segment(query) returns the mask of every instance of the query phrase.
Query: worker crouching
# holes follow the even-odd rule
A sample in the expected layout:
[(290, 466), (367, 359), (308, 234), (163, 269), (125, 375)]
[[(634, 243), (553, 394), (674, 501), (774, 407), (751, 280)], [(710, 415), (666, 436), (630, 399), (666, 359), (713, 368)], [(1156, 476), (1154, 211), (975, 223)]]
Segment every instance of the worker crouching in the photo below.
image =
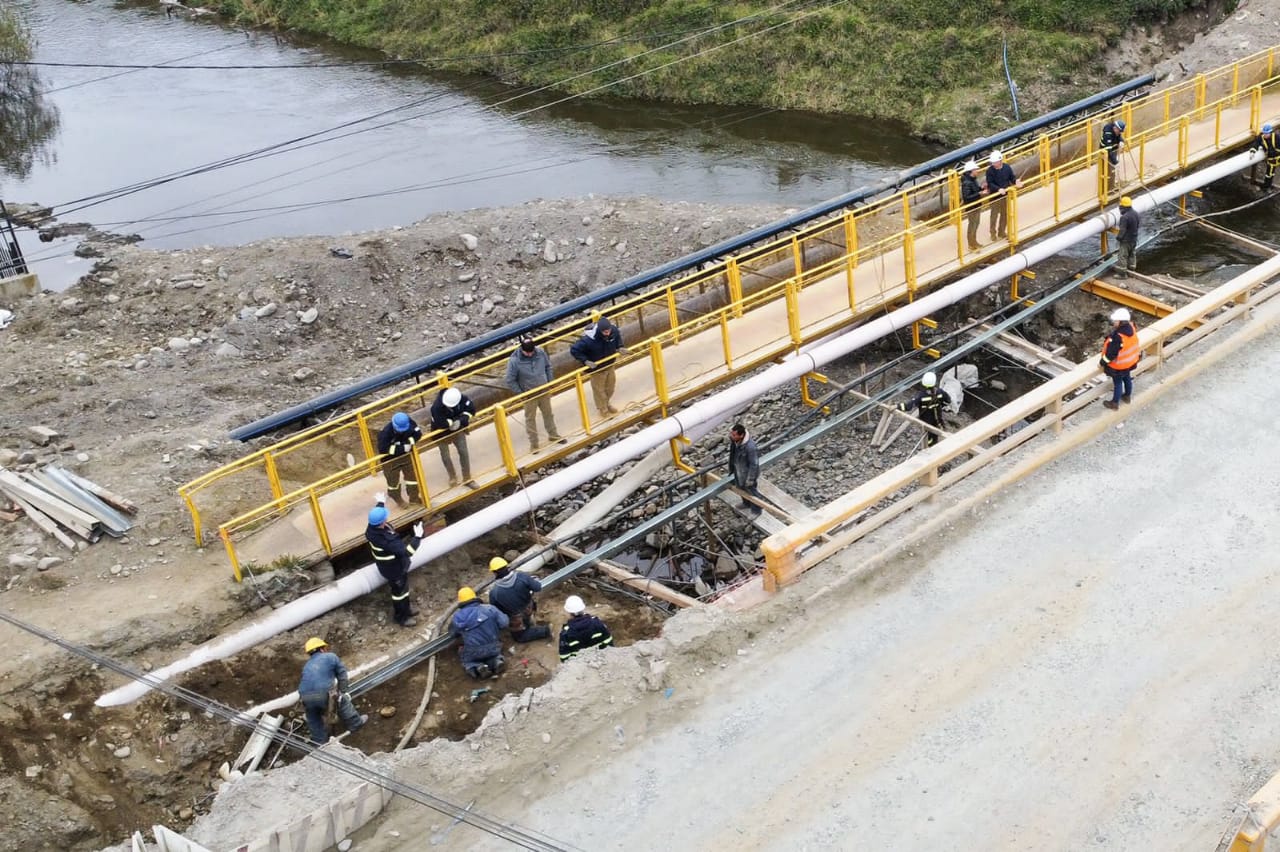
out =
[(542, 591), (542, 583), (530, 574), (512, 570), (504, 557), (494, 557), (490, 562), (489, 568), (496, 578), (489, 590), (489, 602), (508, 617), (511, 636), (515, 642), (524, 643), (549, 638), (551, 634), (549, 626), (537, 624), (534, 618), (536, 607), (535, 593)]
[(469, 587), (462, 587), (458, 593), (459, 608), (451, 620), (451, 634), (462, 643), (459, 651), (462, 664), (467, 674), (476, 679), (497, 677), (506, 666), (501, 653), (500, 631), (510, 625), (506, 615), (496, 608), (478, 600), (475, 591)]
[(1117, 308), (1111, 315), (1112, 329), (1104, 340), (1100, 362), (1105, 372), (1113, 380), (1113, 398), (1103, 403), (1104, 407), (1114, 410), (1118, 409), (1120, 402), (1131, 403), (1133, 386), (1132, 371), (1138, 363), (1141, 354), (1139, 346), (1136, 326), (1132, 322), (1130, 312), (1124, 308)]
[(601, 619), (586, 612), (585, 602), (578, 595), (571, 595), (566, 600), (564, 608), (569, 617), (568, 621), (562, 628), (559, 638), (559, 655), (562, 662), (587, 649), (595, 647), (607, 647), (612, 645), (613, 638), (609, 629)]
[(303, 668), (298, 690), (300, 700), (303, 705), (306, 721), (313, 741), (318, 744), (325, 744), (330, 737), (326, 722), (331, 696), (336, 696), (338, 715), (349, 732), (356, 732), (368, 722), (368, 716), (357, 713), (350, 695), (348, 672), (338, 656), (329, 650), (324, 638), (314, 637), (306, 641), (304, 648), (309, 657)]

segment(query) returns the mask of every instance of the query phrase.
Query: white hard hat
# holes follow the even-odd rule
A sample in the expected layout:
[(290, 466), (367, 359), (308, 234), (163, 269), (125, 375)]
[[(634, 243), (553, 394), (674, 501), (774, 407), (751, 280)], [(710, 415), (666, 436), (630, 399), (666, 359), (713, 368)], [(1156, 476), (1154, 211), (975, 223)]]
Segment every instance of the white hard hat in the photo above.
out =
[(571, 595), (566, 600), (564, 606), (565, 612), (571, 615), (576, 615), (585, 612), (585, 604), (582, 598), (576, 595)]
[(975, 159), (969, 159), (962, 167), (965, 172), (969, 172), (978, 169), (979, 167)]
[(451, 408), (457, 406), (461, 401), (462, 395), (460, 391), (455, 388), (451, 387), (443, 391), (442, 400), (444, 405)]
[(1129, 322), (1131, 319), (1131, 315), (1128, 309), (1121, 307), (1116, 309), (1111, 313), (1110, 318), (1112, 322)]
[(922, 378), (921, 381), (922, 386), (926, 388), (932, 388), (936, 386), (937, 382), (937, 375), (931, 371), (925, 373)]
[(1001, 151), (997, 150), (993, 150), (990, 155), (989, 159), (990, 163), (994, 164), (1003, 161), (1003, 155)]

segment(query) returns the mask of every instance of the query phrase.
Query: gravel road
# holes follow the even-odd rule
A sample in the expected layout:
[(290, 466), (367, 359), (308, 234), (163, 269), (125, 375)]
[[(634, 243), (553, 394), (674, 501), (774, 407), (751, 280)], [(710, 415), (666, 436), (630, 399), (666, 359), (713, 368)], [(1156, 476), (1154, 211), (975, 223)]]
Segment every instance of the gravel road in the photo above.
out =
[[(810, 610), (803, 622), (769, 632), (701, 679), (619, 710), (615, 723), (561, 757), (558, 770), (492, 784), (477, 806), (583, 849), (1214, 849), (1240, 803), (1280, 766), (1280, 680), (1276, 526), (1271, 520), (1280, 464), (1268, 415), (1280, 393), (1271, 379), (1280, 369), (1280, 346), (1263, 344), (1191, 380), (1080, 451), (1057, 461), (990, 503), (974, 524), (885, 569), (890, 580), (843, 589)], [(460, 825), (450, 839), (457, 848), (485, 848), (492, 841)], [(380, 832), (371, 849), (399, 847)]]

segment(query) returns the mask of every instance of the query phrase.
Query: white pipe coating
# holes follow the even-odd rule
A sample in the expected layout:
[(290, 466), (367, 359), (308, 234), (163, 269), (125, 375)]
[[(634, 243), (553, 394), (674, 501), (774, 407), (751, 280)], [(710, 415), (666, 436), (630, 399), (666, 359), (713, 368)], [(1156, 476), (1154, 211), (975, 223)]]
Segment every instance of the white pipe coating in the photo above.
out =
[[(1117, 207), (1053, 235), (1005, 259), (920, 298), (895, 311), (857, 327), (809, 351), (710, 396), (539, 481), (427, 537), (414, 555), (410, 566), (416, 568), (599, 477), (623, 463), (707, 422), (722, 418), (774, 388), (799, 379), (803, 375), (970, 296), (1119, 223)], [(164, 680), (213, 660), (224, 659), (315, 618), (384, 584), (375, 566), (368, 565), (275, 611), (237, 632), (202, 645), (186, 657), (150, 673), (150, 678)], [(1156, 189), (1147, 189), (1133, 199), (1133, 208), (1142, 213), (1199, 187), (1235, 173), (1261, 160), (1262, 152), (1250, 150)], [(138, 700), (152, 687), (137, 680), (100, 696), (96, 706), (115, 706)]]

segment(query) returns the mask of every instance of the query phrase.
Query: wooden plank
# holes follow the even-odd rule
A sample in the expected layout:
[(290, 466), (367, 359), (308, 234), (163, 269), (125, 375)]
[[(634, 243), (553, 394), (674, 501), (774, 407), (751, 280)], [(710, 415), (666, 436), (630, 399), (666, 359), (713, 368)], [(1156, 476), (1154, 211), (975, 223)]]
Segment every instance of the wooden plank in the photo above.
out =
[(95, 519), (102, 529), (115, 537), (119, 537), (128, 531), (132, 526), (131, 522), (95, 496), (82, 491), (77, 491), (77, 486), (67, 481), (59, 481), (58, 473), (50, 470), (39, 470), (28, 474), (30, 481)]
[(1265, 243), (1255, 240), (1237, 232), (1209, 222), (1202, 218), (1198, 218), (1193, 221), (1197, 226), (1220, 238), (1232, 242), (1238, 246), (1259, 254), (1264, 257), (1272, 257), (1278, 253), (1277, 249)]
[(757, 484), (758, 490), (770, 501), (792, 516), (801, 517), (810, 513), (812, 509), (794, 497), (774, 483), (762, 477)]
[(1134, 270), (1129, 270), (1130, 276), (1153, 286), (1171, 290), (1196, 298), (1204, 295), (1206, 291), (1191, 284), (1163, 273), (1156, 275), (1147, 275)]
[(96, 519), (50, 493), (24, 475), (18, 477), (7, 471), (0, 471), (0, 487), (12, 498), (20, 498), (40, 509), (59, 523), (86, 538), (92, 537)]
[(107, 503), (131, 515), (137, 515), (138, 507), (133, 502), (114, 493), (92, 481), (80, 476), (69, 470), (58, 468), (61, 472), (77, 485)]
[(56, 539), (69, 549), (75, 552), (76, 548), (74, 541), (60, 529), (56, 523), (42, 512), (24, 501), (16, 498), (12, 498), (32, 522), (45, 532)]

